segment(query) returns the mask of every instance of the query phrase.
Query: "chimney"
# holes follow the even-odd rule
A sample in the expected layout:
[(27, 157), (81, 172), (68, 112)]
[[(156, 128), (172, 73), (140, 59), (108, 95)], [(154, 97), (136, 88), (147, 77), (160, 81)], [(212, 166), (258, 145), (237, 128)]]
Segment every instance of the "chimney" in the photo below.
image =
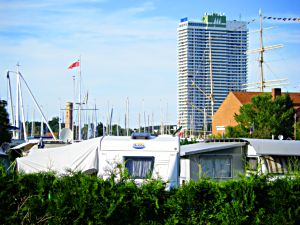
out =
[(272, 100), (274, 101), (275, 100), (277, 96), (281, 96), (281, 88), (273, 88), (272, 91)]
[(71, 102), (66, 102), (66, 115), (65, 128), (68, 128), (72, 130), (73, 118), (73, 103)]

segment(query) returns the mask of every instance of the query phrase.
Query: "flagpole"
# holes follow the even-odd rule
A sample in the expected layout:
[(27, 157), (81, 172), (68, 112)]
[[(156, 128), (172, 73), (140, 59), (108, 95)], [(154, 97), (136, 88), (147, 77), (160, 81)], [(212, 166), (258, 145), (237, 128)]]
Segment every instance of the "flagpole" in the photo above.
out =
[[(72, 110), (73, 110), (72, 114), (74, 119), (75, 117), (76, 102), (76, 98), (75, 95), (76, 97), (75, 91), (76, 93), (75, 88), (76, 88), (75, 85), (75, 75), (72, 76), (73, 80), (73, 105)], [(72, 128), (71, 126), (72, 130), (72, 142), (74, 142), (74, 141), (76, 137), (75, 138), (76, 134), (75, 136), (76, 133), (75, 126), (76, 121), (75, 123), (75, 119), (73, 120), (72, 118), (72, 125), (71, 123)]]
[(78, 123), (78, 130), (79, 128), (78, 134), (78, 138), (80, 142), (81, 140), (81, 55), (79, 58), (79, 99), (78, 110), (79, 114)]

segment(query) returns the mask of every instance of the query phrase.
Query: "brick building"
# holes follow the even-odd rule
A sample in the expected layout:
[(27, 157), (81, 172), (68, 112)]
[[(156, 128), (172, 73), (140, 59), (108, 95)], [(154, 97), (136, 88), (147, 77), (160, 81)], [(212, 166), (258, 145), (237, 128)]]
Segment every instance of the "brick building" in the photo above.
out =
[[(229, 92), (229, 93), (215, 114), (213, 118), (212, 129), (212, 133), (215, 135), (220, 134), (224, 134), (226, 126), (234, 126), (238, 125), (234, 118), (235, 113), (238, 114), (240, 107), (251, 102), (252, 97), (262, 94), (262, 92)], [(300, 93), (287, 93), (290, 97), (293, 102), (294, 108), (296, 110), (297, 120), (300, 116)], [(281, 88), (273, 88), (272, 91), (272, 98), (275, 99), (276, 97), (281, 95)]]

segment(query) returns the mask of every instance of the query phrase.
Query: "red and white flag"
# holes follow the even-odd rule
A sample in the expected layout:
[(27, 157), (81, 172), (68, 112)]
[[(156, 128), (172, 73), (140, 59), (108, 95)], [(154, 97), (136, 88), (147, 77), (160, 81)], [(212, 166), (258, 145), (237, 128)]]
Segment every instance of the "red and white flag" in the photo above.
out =
[(80, 61), (77, 61), (73, 63), (67, 68), (69, 69), (73, 69), (75, 67), (79, 67), (80, 65)]

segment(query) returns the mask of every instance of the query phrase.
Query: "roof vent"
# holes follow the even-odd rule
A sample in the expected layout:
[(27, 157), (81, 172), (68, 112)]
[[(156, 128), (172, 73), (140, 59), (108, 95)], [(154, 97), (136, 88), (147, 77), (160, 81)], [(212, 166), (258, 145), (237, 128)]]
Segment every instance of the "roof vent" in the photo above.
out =
[(150, 139), (151, 138), (151, 134), (149, 133), (133, 133), (131, 136), (132, 139)]

